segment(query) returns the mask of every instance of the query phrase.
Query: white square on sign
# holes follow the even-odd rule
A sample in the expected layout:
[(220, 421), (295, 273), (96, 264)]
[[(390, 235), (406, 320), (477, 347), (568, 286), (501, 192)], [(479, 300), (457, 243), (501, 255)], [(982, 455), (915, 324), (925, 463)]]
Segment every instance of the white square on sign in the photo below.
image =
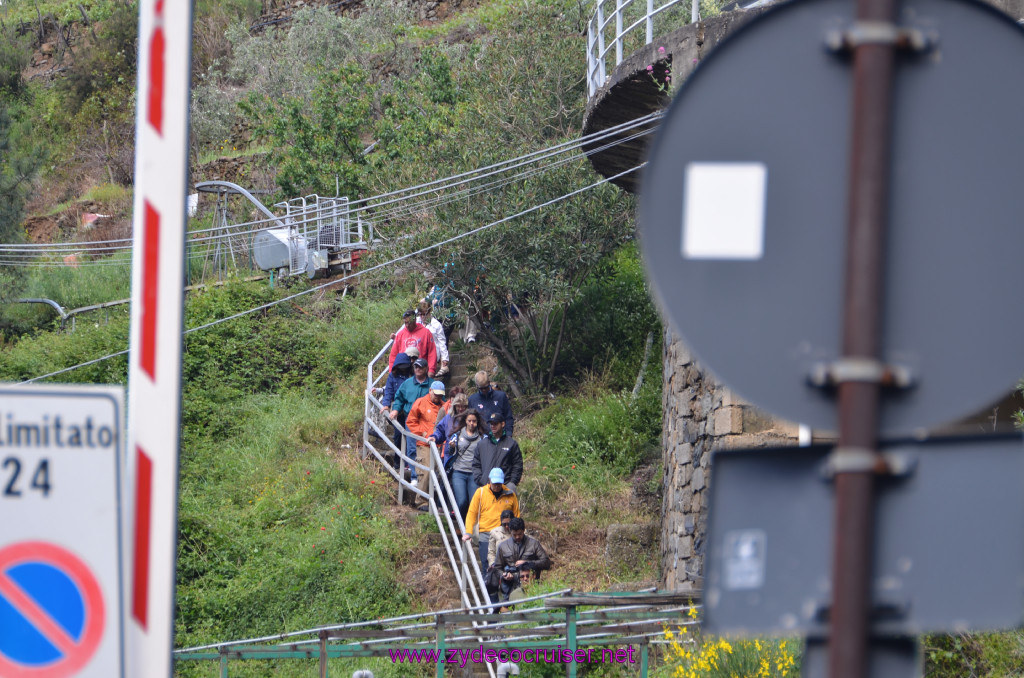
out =
[(683, 257), (689, 259), (755, 260), (763, 256), (767, 167), (762, 163), (690, 163), (686, 166), (683, 217), (682, 250)]

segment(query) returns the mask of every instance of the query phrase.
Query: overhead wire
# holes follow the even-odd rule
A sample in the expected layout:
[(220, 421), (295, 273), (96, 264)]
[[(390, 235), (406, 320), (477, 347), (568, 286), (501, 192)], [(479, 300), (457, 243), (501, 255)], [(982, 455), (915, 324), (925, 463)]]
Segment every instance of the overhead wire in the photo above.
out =
[[(404, 198), (391, 200), (346, 212), (346, 216), (377, 208), (382, 205), (400, 203), (399, 207), (382, 212), (374, 211), (374, 216), (380, 220), (411, 214), (418, 210), (445, 204), (504, 186), (521, 179), (528, 178), (575, 160), (574, 155), (546, 166), (532, 168), (507, 178), (493, 181), (481, 186), (471, 186), (451, 194), (438, 195), (412, 204), (400, 204), (404, 201), (441, 190), (420, 191)], [(621, 132), (641, 126), (659, 118), (657, 113), (571, 141), (560, 144), (477, 170), (453, 176), (459, 178), (491, 168), (503, 166), (501, 170), (492, 171), (472, 176), (472, 182), (534, 162), (574, 150), (580, 146), (602, 140)], [(18, 263), (11, 255), (40, 251), (72, 254), (123, 251), (131, 248), (131, 238), (106, 241), (88, 241), (80, 243), (44, 243), (33, 245), (18, 244), (0, 245), (0, 254), (5, 254), (4, 263)], [(279, 217), (191, 231), (190, 236), (202, 233), (220, 232), (217, 236), (189, 237), (190, 243), (211, 242), (243, 236), (263, 230), (263, 228), (245, 231), (228, 231), (246, 226), (279, 221), (285, 217)], [(633, 140), (653, 131), (649, 129), (585, 151), (584, 157)], [(450, 182), (451, 177), (356, 201), (362, 202), (399, 194), (446, 181), (451, 185), (458, 185), (467, 181)], [(292, 224), (303, 226), (322, 218), (322, 213), (311, 212), (303, 219), (289, 219)], [(63, 265), (63, 262), (52, 262), (52, 265)]]
[[(465, 200), (544, 173), (576, 160), (575, 156), (561, 158), (544, 166), (531, 168), (512, 176), (492, 181), (482, 185), (470, 186), (454, 193), (438, 195), (410, 204), (400, 204), (374, 217), (391, 220), (414, 214), (418, 211), (435, 208), (461, 200)], [(246, 242), (237, 242), (254, 231), (235, 231), (205, 238), (189, 238), (190, 260), (196, 260), (211, 257), (216, 246), (222, 248), (222, 255), (248, 254), (251, 246)], [(68, 266), (69, 262), (62, 260), (41, 261), (26, 253), (20, 256), (5, 252), (0, 247), (0, 264), (38, 268)], [(122, 251), (130, 247), (90, 247), (86, 243), (84, 247), (67, 247), (56, 251), (84, 255), (113, 250)], [(76, 267), (128, 266), (131, 259), (112, 260), (87, 260), (73, 262)], [(624, 143), (649, 133), (650, 129), (590, 150), (595, 153), (620, 143)], [(300, 226), (323, 218), (323, 214), (313, 214), (308, 218), (292, 222)], [(312, 236), (311, 230), (307, 229), (305, 236)]]
[[(446, 188), (480, 180), (569, 152), (655, 121), (662, 116), (657, 112), (652, 114), (566, 142), (481, 168), (390, 192), (353, 201), (348, 205), (361, 204), (365, 206), (346, 211), (348, 216), (374, 210), (374, 216), (381, 220), (413, 213), (418, 210), (466, 198), (551, 169), (574, 160), (575, 156), (557, 161), (548, 166), (531, 168), (510, 177), (493, 181), (478, 187), (471, 186), (449, 195), (435, 195)], [(31, 252), (66, 253), (91, 253), (126, 250), (131, 248), (131, 238), (77, 243), (0, 244), (0, 254), (5, 264), (16, 265)], [(207, 242), (244, 236), (264, 229), (226, 232), (231, 229), (282, 221), (285, 217), (276, 217), (191, 231), (190, 235), (206, 233), (219, 233), (215, 235), (189, 239), (194, 243)], [(650, 129), (587, 150), (582, 154), (586, 156), (650, 133)], [(322, 218), (322, 214), (310, 213), (305, 218), (291, 221), (298, 225), (305, 225)], [(436, 194), (432, 197), (415, 203), (406, 202), (428, 194)], [(401, 205), (381, 213), (380, 207), (394, 204)], [(100, 262), (79, 262), (79, 265), (94, 264)], [(411, 193), (401, 198), (391, 197)], [(62, 261), (52, 265), (63, 265)]]
[[(186, 335), (196, 332), (273, 307), (362, 276), (458, 241), (494, 227), (566, 200), (587, 191), (625, 176), (642, 168), (645, 162), (612, 176), (607, 177), (516, 213), (426, 246), (370, 267), (353, 272), (341, 278), (327, 282), (264, 304), (194, 327), (187, 329), (182, 333)], [(32, 383), (129, 353), (127, 349), (19, 382), (17, 385)]]

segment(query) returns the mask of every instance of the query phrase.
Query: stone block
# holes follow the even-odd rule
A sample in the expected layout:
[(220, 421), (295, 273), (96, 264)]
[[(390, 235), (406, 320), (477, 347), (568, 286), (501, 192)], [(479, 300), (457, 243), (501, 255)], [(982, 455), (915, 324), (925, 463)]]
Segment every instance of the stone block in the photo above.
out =
[(679, 393), (679, 398), (678, 402), (681, 403), (680, 410), (691, 412), (693, 411), (691, 404), (697, 399), (698, 389), (691, 385), (682, 389)]
[(747, 433), (758, 433), (774, 429), (782, 422), (762, 410), (751, 406), (742, 408), (742, 426), (740, 432)]
[(730, 389), (723, 387), (718, 387), (722, 395), (722, 407), (739, 406), (743, 406), (748, 404), (740, 398)]
[(711, 392), (706, 391), (700, 396), (698, 413), (705, 418), (713, 412), (713, 396)]
[(776, 419), (774, 430), (777, 434), (785, 438), (796, 440), (799, 438), (799, 425), (797, 424), (782, 420)]
[(690, 481), (690, 485), (695, 492), (702, 490), (705, 486), (705, 472), (704, 468), (698, 466), (693, 473)]
[(713, 435), (718, 436), (722, 436), (744, 432), (744, 408), (736, 407), (723, 407), (714, 413), (714, 422)]
[(742, 449), (752, 447), (751, 442), (751, 437), (741, 434), (724, 436), (715, 441), (714, 450), (725, 450)]
[(689, 558), (694, 555), (693, 544), (693, 539), (689, 536), (678, 537), (676, 544), (677, 544), (677, 554), (679, 558)]

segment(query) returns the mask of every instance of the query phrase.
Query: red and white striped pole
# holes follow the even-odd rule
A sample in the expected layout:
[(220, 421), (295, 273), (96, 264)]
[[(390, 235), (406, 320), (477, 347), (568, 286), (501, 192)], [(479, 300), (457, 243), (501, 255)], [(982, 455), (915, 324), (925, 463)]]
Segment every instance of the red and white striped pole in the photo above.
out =
[(171, 677), (172, 665), (182, 347), (186, 217), (191, 33), (191, 2), (183, 0), (140, 0), (133, 242), (131, 329), (128, 383), (127, 495), (132, 499), (126, 522), (126, 675), (130, 678)]

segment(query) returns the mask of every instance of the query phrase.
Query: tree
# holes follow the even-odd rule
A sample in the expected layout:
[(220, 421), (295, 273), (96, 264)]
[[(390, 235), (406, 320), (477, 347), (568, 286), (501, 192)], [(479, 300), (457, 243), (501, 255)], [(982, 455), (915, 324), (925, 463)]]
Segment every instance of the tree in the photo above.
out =
[[(551, 387), (570, 332), (566, 310), (579, 298), (583, 284), (609, 252), (633, 237), (632, 199), (610, 185), (601, 185), (578, 196), (475, 234), (444, 248), (419, 255), (414, 264), (457, 301), (458, 314), (475, 320), (481, 327), (479, 336), (490, 344), (512, 376), (509, 389), (525, 391)], [(578, 55), (582, 49), (580, 8), (557, 2), (532, 5), (512, 17), (504, 35), (491, 36), (480, 46), (450, 47), (451, 76), (445, 74), (442, 61), (433, 56), (421, 60), (440, 101), (451, 100), (445, 93), (457, 95), (447, 110), (447, 137), (458, 142), (436, 144), (416, 154), (403, 155), (403, 170), (416, 172), (413, 183), (490, 165), (518, 154), (578, 139), (586, 99)], [(394, 247), (380, 256), (389, 256), (420, 248), (560, 197), (598, 181), (586, 158), (566, 156), (538, 175), (494, 186), (468, 199), (422, 206), (411, 217), (379, 216), (376, 231), (393, 236)]]
[(271, 143), (270, 159), (277, 167), (277, 182), (283, 194), (289, 198), (305, 194), (334, 195), (337, 186), (341, 195), (358, 195), (363, 191), (366, 164), (360, 135), (370, 126), (371, 101), (376, 89), (367, 82), (366, 74), (357, 66), (349, 65), (333, 71), (324, 72), (308, 101), (298, 97), (288, 97), (281, 102), (253, 95), (241, 104), (243, 111), (256, 122), (255, 136)]
[[(461, 312), (480, 326), (480, 336), (492, 346), (516, 380), (509, 386), (514, 392), (550, 388), (571, 328), (567, 326), (569, 306), (579, 298), (584, 282), (607, 254), (632, 237), (630, 201), (623, 199), (619, 190), (605, 184), (571, 199), (489, 229), (460, 242), (458, 246), (425, 254), (423, 264), (434, 273), (436, 282), (457, 300)], [(556, 198), (596, 179), (580, 160), (575, 166), (559, 170), (525, 186), (518, 201), (494, 200), (496, 208), (507, 214)], [(448, 233), (469, 230), (470, 225), (460, 220)], [(440, 235), (435, 231), (430, 240)]]
[[(42, 160), (42, 150), (31, 144), (27, 134), (13, 121), (4, 102), (0, 99), (0, 243), (16, 243), (23, 240), (22, 222), (24, 202), (31, 183)], [(0, 265), (0, 303), (15, 295), (20, 269)]]

